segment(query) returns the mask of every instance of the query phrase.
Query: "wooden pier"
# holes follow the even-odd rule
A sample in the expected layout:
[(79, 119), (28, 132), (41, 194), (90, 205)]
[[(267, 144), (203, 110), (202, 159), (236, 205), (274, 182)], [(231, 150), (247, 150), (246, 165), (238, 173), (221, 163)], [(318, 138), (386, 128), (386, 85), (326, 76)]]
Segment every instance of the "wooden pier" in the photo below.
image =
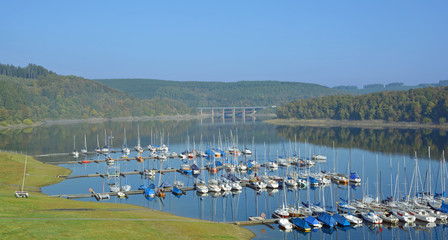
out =
[[(80, 175), (58, 175), (59, 178), (74, 179), (79, 178), (83, 178), (88, 177), (86, 178), (95, 177), (99, 177), (106, 178), (110, 176), (106, 173), (98, 173), (98, 172), (94, 174)], [(175, 172), (182, 173), (184, 172), (180, 169), (176, 169), (172, 168), (173, 169), (165, 169), (161, 170), (155, 169), (150, 169), (156, 173), (163, 174), (171, 172)], [(146, 173), (145, 171), (141, 171), (135, 170), (132, 172), (120, 172), (119, 175), (123, 177), (127, 175), (135, 175), (139, 174), (141, 175), (145, 175)], [(204, 167), (198, 169), (202, 171), (207, 170), (209, 169), (205, 167)], [(223, 169), (225, 167), (221, 166), (215, 168), (219, 169)]]
[(235, 221), (233, 224), (240, 226), (260, 225), (265, 225), (272, 229), (276, 229), (274, 227), (269, 224), (276, 224), (278, 220), (279, 219), (267, 219), (259, 217), (249, 217), (249, 221)]

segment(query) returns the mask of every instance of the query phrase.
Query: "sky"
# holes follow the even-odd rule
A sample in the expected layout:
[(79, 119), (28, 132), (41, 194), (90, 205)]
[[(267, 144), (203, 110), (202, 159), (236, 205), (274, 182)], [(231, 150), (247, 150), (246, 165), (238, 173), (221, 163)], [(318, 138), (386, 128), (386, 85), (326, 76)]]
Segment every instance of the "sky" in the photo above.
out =
[(342, 85), (354, 85), (361, 87), (367, 84), (401, 82), (408, 86), (448, 79), (448, 1), (382, 0), (369, 1), (327, 0), (312, 1), (290, 0), (231, 0), (95, 1), (67, 1), (53, 0), (28, 1), (16, 0), (12, 1), (2, 1), (0, 19), (0, 63), (25, 66), (29, 63), (40, 65), (59, 74), (80, 76), (91, 79), (108, 78), (146, 78), (185, 81), (215, 81), (270, 80), (314, 83), (331, 87)]

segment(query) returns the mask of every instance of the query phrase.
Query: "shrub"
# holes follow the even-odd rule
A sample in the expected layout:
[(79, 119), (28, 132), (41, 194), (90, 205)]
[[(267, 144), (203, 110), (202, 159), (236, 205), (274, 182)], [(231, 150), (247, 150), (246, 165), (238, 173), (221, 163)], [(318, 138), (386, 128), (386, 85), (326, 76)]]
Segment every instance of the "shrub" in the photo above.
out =
[(32, 125), (33, 123), (34, 122), (30, 119), (28, 118), (24, 120), (23, 119), (23, 123), (26, 125)]

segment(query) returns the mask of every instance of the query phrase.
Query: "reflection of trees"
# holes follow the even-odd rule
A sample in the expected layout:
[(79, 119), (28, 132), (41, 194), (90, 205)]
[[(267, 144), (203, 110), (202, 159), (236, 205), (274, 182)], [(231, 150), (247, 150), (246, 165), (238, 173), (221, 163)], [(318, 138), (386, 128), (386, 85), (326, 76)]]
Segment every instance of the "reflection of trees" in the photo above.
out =
[(432, 158), (441, 159), (442, 150), (448, 151), (448, 138), (444, 130), (418, 129), (376, 129), (344, 128), (338, 127), (330, 128), (308, 127), (301, 126), (293, 127), (280, 126), (282, 127), (277, 127), (277, 131), (280, 136), (293, 140), (296, 134), (297, 140), (302, 142), (306, 140), (311, 143), (317, 145), (332, 146), (333, 140), (336, 147), (342, 147), (349, 148), (351, 147), (386, 153), (408, 154), (413, 155), (414, 151), (423, 156), (427, 156), (429, 145), (431, 148), (431, 154)]
[(154, 144), (160, 144), (161, 135), (163, 135), (163, 143), (167, 144), (169, 139), (169, 144), (178, 143), (185, 144), (187, 140), (187, 133), (190, 137), (190, 148), (193, 148), (193, 139), (195, 140), (197, 149), (199, 146), (201, 135), (203, 136), (203, 148), (218, 141), (218, 132), (221, 132), (221, 139), (224, 145), (230, 138), (230, 130), (234, 136), (238, 133), (238, 140), (240, 145), (246, 144), (251, 145), (253, 136), (256, 142), (280, 141), (280, 137), (278, 137), (274, 126), (262, 123), (258, 123), (219, 125), (208, 124), (200, 125), (199, 121), (192, 120), (192, 121), (123, 121), (111, 121), (99, 123), (86, 123), (55, 125), (23, 129), (8, 129), (0, 130), (0, 149), (28, 152), (29, 154), (66, 153), (73, 151), (73, 136), (76, 136), (76, 147), (78, 150), (84, 146), (84, 134), (86, 134), (88, 150), (90, 151), (97, 146), (97, 134), (99, 137), (100, 146), (104, 146), (104, 131), (106, 128), (108, 136), (112, 130), (114, 138), (112, 147), (119, 148), (123, 143), (123, 129), (126, 128), (126, 132), (128, 145), (131, 148), (137, 144), (137, 124), (139, 124), (142, 147), (145, 147), (151, 143), (151, 130), (153, 134)]

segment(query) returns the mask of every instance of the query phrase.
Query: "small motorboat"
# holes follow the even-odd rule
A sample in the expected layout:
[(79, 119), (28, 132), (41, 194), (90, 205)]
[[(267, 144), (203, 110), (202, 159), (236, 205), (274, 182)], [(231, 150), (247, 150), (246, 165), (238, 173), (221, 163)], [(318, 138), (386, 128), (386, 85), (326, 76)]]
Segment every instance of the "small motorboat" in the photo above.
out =
[(288, 219), (284, 218), (281, 218), (278, 220), (279, 226), (280, 227), (286, 230), (291, 230), (292, 228), (292, 224)]

